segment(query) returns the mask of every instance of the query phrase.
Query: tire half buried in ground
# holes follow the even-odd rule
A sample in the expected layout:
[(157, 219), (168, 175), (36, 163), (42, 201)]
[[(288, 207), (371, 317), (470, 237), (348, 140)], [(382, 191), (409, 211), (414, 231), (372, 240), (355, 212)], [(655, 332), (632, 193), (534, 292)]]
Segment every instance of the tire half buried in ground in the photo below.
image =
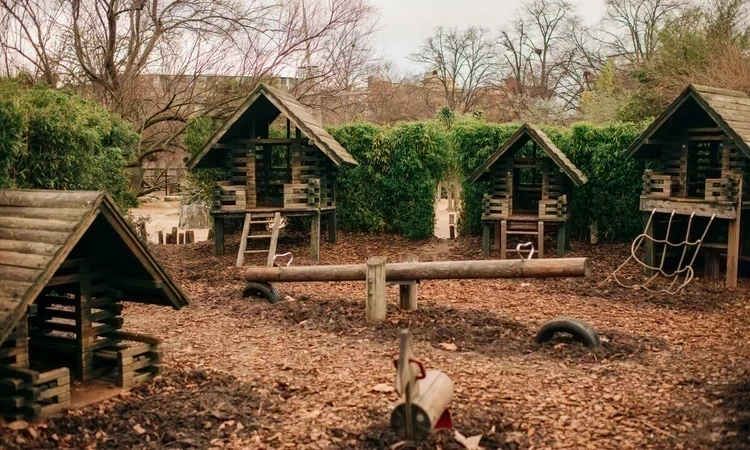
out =
[(535, 337), (535, 341), (540, 344), (548, 341), (553, 338), (556, 333), (566, 333), (572, 335), (575, 340), (594, 350), (600, 349), (601, 345), (600, 339), (597, 333), (590, 325), (579, 319), (571, 317), (558, 317), (544, 324)]
[(248, 282), (243, 290), (242, 295), (243, 297), (256, 296), (262, 297), (271, 304), (275, 304), (284, 300), (283, 294), (279, 291), (277, 287), (271, 283), (265, 282)]

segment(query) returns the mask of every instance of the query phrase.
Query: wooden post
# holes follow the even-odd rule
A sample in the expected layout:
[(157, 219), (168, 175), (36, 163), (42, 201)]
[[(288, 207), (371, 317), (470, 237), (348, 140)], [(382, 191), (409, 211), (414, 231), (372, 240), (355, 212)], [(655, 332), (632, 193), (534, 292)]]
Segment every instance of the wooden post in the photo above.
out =
[(328, 227), (328, 242), (335, 245), (337, 241), (337, 221), (336, 212), (334, 209), (328, 216), (327, 229)]
[(209, 241), (214, 239), (214, 233), (213, 228), (210, 228), (208, 231), (207, 240)]
[(496, 222), (494, 225), (494, 239), (493, 237), (494, 250), (499, 253), (501, 246), (501, 222)]
[(451, 213), (450, 215), (449, 213), (449, 239), (452, 239), (451, 240), (455, 239), (455, 214)]
[[(415, 280), (413, 284), (400, 285), (399, 288), (401, 309), (412, 311), (417, 310), (418, 288), (417, 280)], [(418, 256), (414, 254), (402, 254), (400, 257), (399, 262), (418, 262)]]
[[(419, 395), (412, 400), (412, 411), (411, 415), (413, 426), (411, 439), (418, 441), (426, 440), (428, 436), (450, 404), (453, 392), (453, 383), (445, 373), (435, 370), (427, 370), (425, 379), (417, 380)], [(406, 422), (406, 407), (405, 402), (403, 398), (396, 406), (392, 412), (390, 421), (392, 429), (399, 439), (407, 439)]]
[(215, 256), (223, 256), (225, 251), (224, 246), (224, 221), (223, 217), (215, 215), (213, 224), (215, 247)]
[(538, 221), (538, 245), (537, 250), (538, 254), (538, 258), (544, 258), (544, 238), (545, 228), (544, 221)]
[(490, 222), (482, 222), (483, 230), (483, 257), (487, 258), (490, 254), (490, 238), (491, 226)]
[(81, 264), (78, 269), (80, 273), (79, 287), (75, 309), (76, 347), (76, 371), (79, 380), (86, 381), (90, 379), (90, 373), (93, 369), (93, 351), (90, 349), (93, 343), (94, 337), (90, 332), (92, 327), (90, 319), (91, 313), (90, 303), (92, 299), (91, 291), (90, 264)]
[(164, 244), (164, 235), (162, 230), (159, 230), (158, 233), (158, 243), (160, 244)]
[(729, 221), (728, 230), (727, 256), (726, 277), (726, 287), (733, 289), (737, 287), (739, 254), (740, 246), (740, 236), (741, 208), (742, 204), (740, 200), (737, 209), (737, 218)]
[[(651, 266), (655, 266), (655, 248), (653, 240), (646, 238), (644, 241), (644, 261), (647, 265)], [(653, 220), (649, 221), (652, 213), (644, 213), (644, 224), (648, 224), (648, 226), (644, 232), (647, 236), (653, 237), (654, 229), (654, 222), (656, 219), (656, 215), (654, 215)], [(646, 268), (645, 271), (646, 275), (650, 277), (654, 275), (653, 270)]]
[(245, 254), (247, 246), (250, 229), (250, 224), (252, 217), (252, 213), (246, 213), (245, 218), (243, 224), (243, 228), (240, 237), (240, 244), (237, 257), (236, 264), (237, 267), (241, 267), (244, 266)]
[(369, 324), (375, 324), (384, 320), (386, 316), (386, 272), (385, 268), (386, 262), (386, 258), (382, 257), (372, 257), (366, 261), (366, 322)]
[(320, 260), (320, 242), (321, 220), (321, 216), (319, 212), (313, 216), (311, 226), (311, 255), (312, 259), (316, 262)]
[(566, 221), (565, 232), (565, 248), (564, 246), (565, 251), (570, 251), (571, 249), (571, 244), (570, 246), (571, 238), (571, 231), (572, 227), (568, 226)]
[(179, 233), (178, 236), (178, 244), (182, 245), (185, 244), (185, 237), (184, 233)]
[(507, 220), (502, 220), (500, 224), (500, 259), (507, 259)]
[(557, 257), (560, 258), (564, 257), (567, 236), (566, 227), (566, 222), (560, 222), (557, 235)]
[(195, 242), (194, 232), (193, 230), (189, 230), (185, 232), (186, 239), (185, 237), (186, 243), (187, 244), (191, 244)]

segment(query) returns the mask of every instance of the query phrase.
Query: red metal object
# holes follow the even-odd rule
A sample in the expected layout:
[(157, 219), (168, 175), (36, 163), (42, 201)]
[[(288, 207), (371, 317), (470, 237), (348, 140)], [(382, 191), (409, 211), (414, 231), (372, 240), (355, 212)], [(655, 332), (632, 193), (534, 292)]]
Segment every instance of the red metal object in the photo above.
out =
[[(421, 361), (421, 360), (414, 358), (409, 358), (408, 362), (411, 363), (416, 364), (421, 372), (415, 377), (416, 380), (423, 379), (426, 377), (426, 371), (424, 367), (424, 365)], [(394, 358), (393, 360), (395, 369), (398, 369), (398, 358)]]
[(451, 414), (449, 409), (446, 409), (438, 420), (435, 426), (435, 429), (453, 429), (452, 418)]

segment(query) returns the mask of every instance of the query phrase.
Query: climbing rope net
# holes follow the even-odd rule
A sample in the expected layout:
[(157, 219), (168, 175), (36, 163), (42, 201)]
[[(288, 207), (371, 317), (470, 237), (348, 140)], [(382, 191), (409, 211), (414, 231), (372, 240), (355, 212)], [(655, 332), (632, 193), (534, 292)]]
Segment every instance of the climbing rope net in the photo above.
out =
[[(642, 289), (652, 292), (663, 292), (671, 295), (677, 293), (690, 283), (694, 277), (694, 271), (692, 266), (696, 258), (700, 248), (715, 217), (715, 214), (711, 216), (705, 229), (699, 239), (691, 241), (690, 237), (695, 213), (690, 214), (688, 222), (685, 239), (679, 242), (673, 242), (669, 239), (675, 214), (672, 210), (667, 226), (666, 234), (664, 239), (657, 239), (648, 234), (657, 210), (652, 210), (644, 232), (635, 238), (631, 246), (631, 254), (602, 284), (612, 279), (622, 287), (634, 289)], [(652, 274), (644, 283), (627, 285), (618, 278), (618, 274), (632, 259)], [(658, 267), (654, 262), (648, 263), (637, 256), (638, 250), (647, 240), (652, 245), (661, 244), (663, 249)], [(683, 249), (677, 267), (671, 272), (665, 269), (666, 256), (670, 247)], [(669, 283), (666, 288), (655, 288), (656, 279), (666, 279)], [(686, 258), (690, 248), (694, 248), (692, 255), (686, 264)]]

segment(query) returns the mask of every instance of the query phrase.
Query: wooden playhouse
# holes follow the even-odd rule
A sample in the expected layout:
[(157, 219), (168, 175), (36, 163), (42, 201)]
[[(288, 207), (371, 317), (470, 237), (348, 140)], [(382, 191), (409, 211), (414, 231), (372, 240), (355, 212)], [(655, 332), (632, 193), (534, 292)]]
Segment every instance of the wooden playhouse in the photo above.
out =
[[(750, 207), (747, 192), (750, 186), (742, 181), (750, 165), (750, 97), (741, 92), (690, 84), (626, 151), (625, 156), (647, 159), (655, 166), (644, 172), (640, 209), (644, 214), (647, 223), (653, 212), (654, 218), (647, 233), (660, 239), (665, 239), (670, 216), (675, 213), (669, 233), (670, 242), (680, 242), (687, 239), (695, 241), (711, 223), (706, 240), (699, 248), (704, 254), (706, 275), (718, 278), (720, 258), (726, 257), (726, 286), (736, 288), (739, 259), (750, 258), (750, 247), (743, 245), (742, 234), (748, 221), (743, 219), (742, 212)], [(646, 240), (645, 263), (658, 265), (656, 253), (665, 247)]]
[[(324, 128), (313, 112), (287, 93), (262, 83), (217, 131), (203, 148), (187, 162), (188, 168), (218, 168), (224, 170), (224, 177), (215, 183), (211, 213), (213, 217), (216, 252), (217, 256), (224, 255), (224, 220), (229, 217), (244, 216), (245, 220), (237, 262), (238, 267), (243, 265), (248, 239), (270, 239), (269, 248), (252, 252), (269, 252), (269, 265), (274, 255), (280, 219), (285, 216), (308, 216), (312, 218), (311, 243), (313, 259), (319, 259), (321, 215), (328, 219), (329, 241), (336, 242), (336, 183), (337, 169), (342, 166), (356, 166), (357, 162)], [(278, 121), (281, 115), (286, 119), (282, 137), (271, 137), (271, 124)], [(252, 234), (252, 228), (272, 223), (270, 234)]]
[(471, 175), (470, 182), (487, 181), (490, 186), (489, 192), (484, 195), (482, 215), (483, 235), (483, 253), (486, 258), (490, 255), (490, 242), (493, 235), (495, 249), (499, 250), (501, 260), (507, 257), (509, 236), (517, 235), (524, 238), (536, 238), (536, 249), (539, 257), (544, 257), (544, 237), (546, 233), (557, 231), (558, 239), (557, 257), (562, 257), (565, 250), (569, 248), (569, 228), (566, 223), (570, 217), (569, 201), (572, 187), (587, 184), (588, 178), (554, 144), (542, 130), (532, 124), (524, 124)]
[(108, 195), (100, 192), (24, 190), (4, 190), (0, 191), (0, 416), (12, 419), (37, 417), (54, 413), (71, 403), (71, 379), (87, 383), (96, 380), (126, 388), (150, 379), (160, 372), (159, 340), (149, 336), (130, 333), (123, 330), (123, 302), (135, 302), (167, 306), (178, 309), (188, 304), (188, 300), (125, 221)]

